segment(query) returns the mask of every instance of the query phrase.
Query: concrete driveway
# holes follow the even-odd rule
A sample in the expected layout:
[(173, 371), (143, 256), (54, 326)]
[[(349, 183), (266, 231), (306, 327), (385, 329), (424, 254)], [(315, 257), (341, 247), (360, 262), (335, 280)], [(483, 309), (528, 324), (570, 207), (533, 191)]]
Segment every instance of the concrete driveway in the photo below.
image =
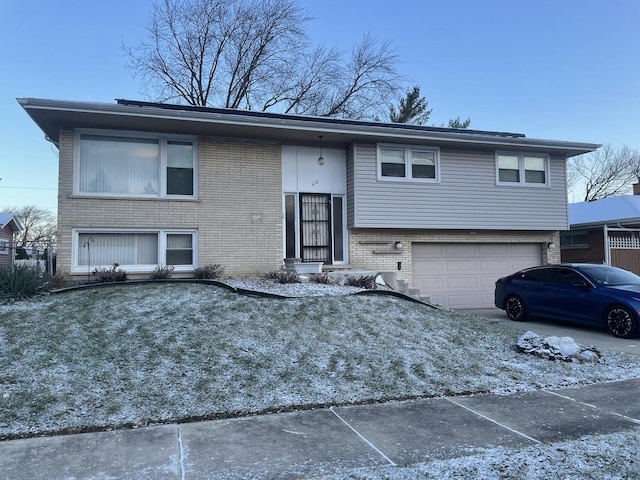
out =
[(630, 339), (622, 339), (616, 338), (606, 331), (586, 326), (579, 326), (558, 321), (537, 318), (522, 322), (515, 322), (509, 319), (504, 311), (496, 308), (486, 309), (458, 310), (486, 318), (489, 322), (504, 325), (522, 332), (529, 330), (543, 336), (556, 336), (560, 337), (567, 336), (573, 338), (577, 343), (626, 352), (640, 355), (640, 338)]

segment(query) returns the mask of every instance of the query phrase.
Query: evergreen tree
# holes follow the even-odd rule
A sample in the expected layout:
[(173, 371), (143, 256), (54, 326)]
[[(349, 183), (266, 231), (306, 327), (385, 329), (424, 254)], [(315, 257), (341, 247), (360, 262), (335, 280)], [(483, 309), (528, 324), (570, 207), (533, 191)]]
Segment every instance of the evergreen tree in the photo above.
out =
[(450, 119), (448, 123), (448, 127), (451, 128), (460, 129), (464, 129), (468, 128), (471, 122), (470, 117), (463, 121), (461, 121), (459, 116), (454, 119)]
[(405, 98), (400, 99), (398, 107), (390, 106), (389, 118), (392, 123), (400, 123), (422, 125), (427, 122), (433, 109), (427, 109), (428, 103), (425, 97), (420, 97), (420, 88), (417, 84), (413, 89), (408, 89)]

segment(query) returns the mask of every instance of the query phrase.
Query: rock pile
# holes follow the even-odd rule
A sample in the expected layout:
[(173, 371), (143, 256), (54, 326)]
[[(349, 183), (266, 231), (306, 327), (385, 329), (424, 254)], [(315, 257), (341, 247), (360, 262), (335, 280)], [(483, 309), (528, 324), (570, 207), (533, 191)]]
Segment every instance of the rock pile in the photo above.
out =
[(531, 331), (527, 331), (518, 339), (515, 349), (521, 353), (531, 354), (545, 359), (572, 362), (598, 362), (603, 358), (601, 353), (595, 346), (583, 346), (577, 343), (570, 337), (557, 337), (555, 336), (543, 337)]

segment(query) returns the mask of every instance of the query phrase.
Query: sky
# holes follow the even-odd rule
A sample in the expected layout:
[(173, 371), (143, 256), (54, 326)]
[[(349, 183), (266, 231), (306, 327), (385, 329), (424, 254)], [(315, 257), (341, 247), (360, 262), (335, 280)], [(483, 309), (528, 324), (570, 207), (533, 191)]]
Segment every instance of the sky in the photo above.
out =
[[(313, 18), (306, 27), (313, 42), (349, 51), (367, 33), (392, 42), (400, 59), (399, 71), (408, 78), (407, 88), (418, 84), (433, 110), (430, 121), (436, 125), (446, 124), (451, 117), (471, 118), (472, 129), (522, 133), (531, 138), (597, 143), (640, 149), (640, 0), (461, 0), (453, 2), (438, 0), (299, 0)], [(15, 98), (28, 97), (113, 103), (116, 98), (151, 100), (142, 90), (142, 84), (126, 67), (127, 60), (122, 51), (122, 43), (135, 44), (143, 39), (152, 0), (0, 0), (0, 207), (34, 205), (56, 212), (57, 203), (57, 151), (18, 104)]]

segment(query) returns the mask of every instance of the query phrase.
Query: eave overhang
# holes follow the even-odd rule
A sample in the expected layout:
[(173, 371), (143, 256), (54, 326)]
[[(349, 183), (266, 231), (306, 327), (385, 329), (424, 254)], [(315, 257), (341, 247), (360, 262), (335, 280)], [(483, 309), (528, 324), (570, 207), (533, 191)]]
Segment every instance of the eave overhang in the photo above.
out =
[(346, 147), (355, 142), (398, 142), (414, 144), (426, 144), (444, 147), (470, 149), (474, 148), (504, 150), (517, 149), (569, 157), (593, 151), (599, 148), (598, 144), (532, 139), (523, 135), (504, 132), (492, 132), (336, 119), (321, 117), (277, 114), (226, 109), (181, 106), (122, 100), (115, 104), (26, 98), (17, 98), (18, 102), (44, 133), (47, 139), (58, 146), (60, 130), (82, 128), (141, 131), (150, 131), (164, 133), (249, 138), (276, 141), (282, 144), (317, 145), (319, 135), (323, 135), (323, 144), (328, 147)]
[(626, 219), (612, 220), (602, 220), (585, 223), (575, 224), (570, 224), (570, 229), (575, 230), (585, 230), (597, 228), (600, 229), (606, 226), (609, 228), (632, 229), (636, 229), (640, 227), (640, 218), (624, 218)]
[(18, 220), (13, 217), (5, 221), (0, 222), (0, 229), (5, 229), (8, 225), (12, 232), (18, 232), (22, 231), (22, 227)]

